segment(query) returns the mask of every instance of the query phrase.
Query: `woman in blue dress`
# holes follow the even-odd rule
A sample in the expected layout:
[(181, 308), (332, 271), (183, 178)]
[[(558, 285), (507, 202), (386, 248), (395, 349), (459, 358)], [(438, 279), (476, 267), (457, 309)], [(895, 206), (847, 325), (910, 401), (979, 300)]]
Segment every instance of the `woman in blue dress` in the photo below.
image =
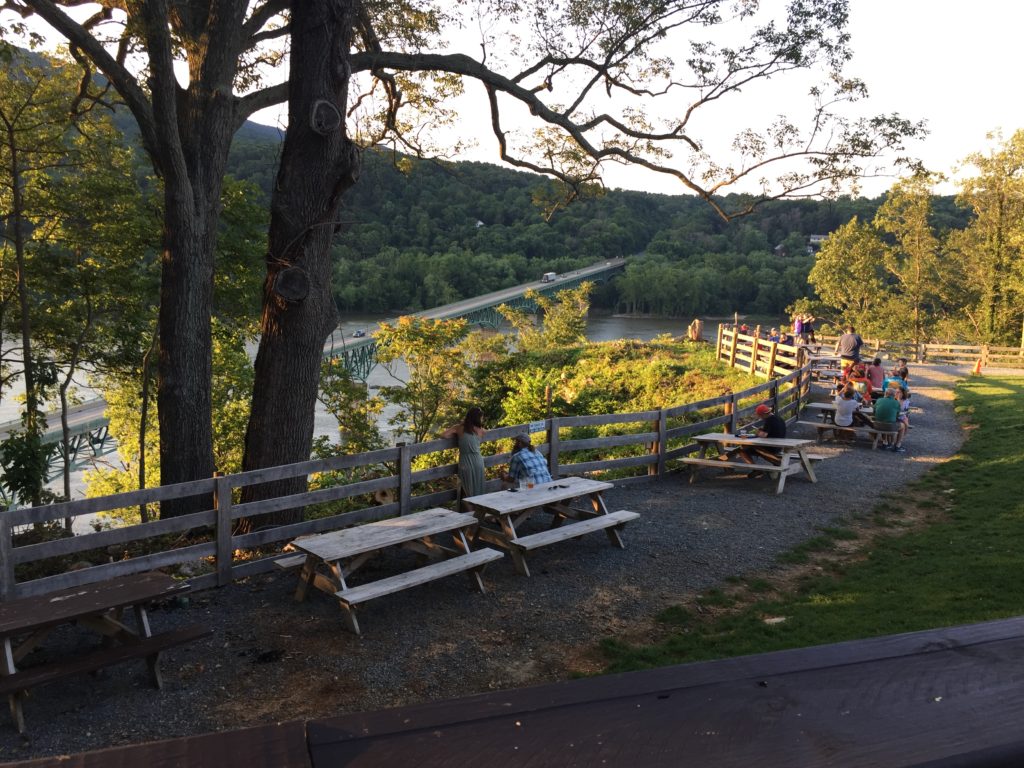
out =
[(481, 438), (486, 434), (483, 424), (483, 414), (481, 408), (473, 406), (468, 410), (462, 423), (454, 425), (442, 433), (442, 437), (449, 438), (457, 437), (459, 450), (458, 475), (460, 482), (460, 497), (472, 496), (484, 493), (484, 464), (480, 449)]

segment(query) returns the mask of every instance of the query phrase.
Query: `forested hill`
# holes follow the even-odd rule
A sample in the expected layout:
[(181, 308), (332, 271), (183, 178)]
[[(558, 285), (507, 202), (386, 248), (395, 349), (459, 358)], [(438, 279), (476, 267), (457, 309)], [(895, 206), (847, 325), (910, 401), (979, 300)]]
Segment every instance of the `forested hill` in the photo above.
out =
[[(393, 312), (428, 308), (537, 278), (545, 271), (563, 272), (605, 258), (645, 253), (614, 285), (600, 287), (593, 303), (606, 309), (683, 316), (741, 310), (776, 314), (809, 291), (805, 279), (814, 259), (808, 252), (808, 237), (827, 234), (856, 215), (869, 221), (882, 199), (847, 198), (834, 201), (790, 201), (767, 204), (749, 216), (727, 224), (695, 196), (673, 196), (618, 190), (575, 202), (547, 220), (533, 198), (551, 187), (544, 177), (486, 163), (419, 161), (375, 150), (365, 154), (361, 179), (346, 197), (342, 217), (345, 229), (336, 248), (335, 294), (340, 310)], [(228, 170), (233, 176), (253, 181), (269, 196), (279, 152), (279, 130), (249, 123), (236, 138)], [(945, 226), (963, 227), (961, 216), (948, 197), (935, 203)]]

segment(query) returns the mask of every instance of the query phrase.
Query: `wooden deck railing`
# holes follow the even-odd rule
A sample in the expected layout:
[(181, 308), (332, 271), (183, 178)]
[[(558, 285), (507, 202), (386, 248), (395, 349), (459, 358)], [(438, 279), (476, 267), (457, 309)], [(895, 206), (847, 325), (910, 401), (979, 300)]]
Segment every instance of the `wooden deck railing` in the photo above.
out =
[[(454, 502), (457, 465), (451, 462), (455, 441), (443, 439), (364, 453), (306, 462), (102, 497), (0, 513), (0, 601), (32, 595), (152, 569), (193, 564), (190, 580), (196, 588), (218, 585), (271, 570), (282, 545), (298, 536), (332, 530)], [(546, 455), (553, 476), (598, 474), (618, 482), (665, 474), (674, 461), (697, 450), (691, 436), (712, 430), (734, 431), (755, 420), (754, 407), (768, 401), (784, 419), (794, 420), (809, 385), (809, 370), (801, 368), (752, 388), (693, 403), (635, 413), (556, 417), (531, 424), (545, 438), (537, 447)], [(14, 533), (42, 523), (189, 497), (213, 498), (212, 508), (175, 518), (97, 531), (39, 543), (15, 544)], [(328, 472), (363, 473), (359, 480), (256, 502), (234, 503), (243, 487), (290, 478), (309, 479)], [(508, 463), (507, 440), (532, 426), (518, 425), (488, 430), (483, 444), (487, 469)], [(79, 569), (34, 578), (24, 570), (49, 558), (91, 558)], [(307, 519), (290, 525), (267, 526), (267, 518), (275, 513), (303, 508)], [(323, 516), (323, 504), (347, 501), (358, 508)], [(774, 371), (790, 355), (776, 353)], [(497, 489), (501, 482), (496, 477), (487, 481), (488, 490)], [(246, 533), (238, 533), (238, 520), (247, 519)], [(141, 551), (131, 556), (125, 554), (133, 547)], [(97, 556), (109, 562), (94, 563)]]

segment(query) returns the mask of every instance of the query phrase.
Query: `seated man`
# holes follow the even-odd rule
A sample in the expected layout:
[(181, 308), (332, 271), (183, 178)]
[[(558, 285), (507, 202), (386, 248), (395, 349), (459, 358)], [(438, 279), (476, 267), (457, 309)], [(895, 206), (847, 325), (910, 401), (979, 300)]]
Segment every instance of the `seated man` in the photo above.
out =
[(891, 447), (894, 452), (905, 453), (902, 443), (906, 430), (906, 424), (900, 420), (900, 402), (895, 398), (895, 389), (888, 389), (884, 397), (875, 403), (873, 424), (875, 428), (881, 432), (896, 434), (895, 444)]
[(545, 458), (533, 448), (528, 434), (520, 434), (515, 437), (508, 472), (503, 475), (503, 479), (515, 485), (521, 481), (525, 482), (530, 481), (537, 483), (550, 482), (552, 478), (548, 469)]
[[(787, 430), (785, 421), (772, 412), (772, 407), (764, 403), (756, 407), (755, 412), (762, 420), (762, 426), (755, 431), (756, 436), (762, 438), (785, 438)], [(752, 446), (740, 448), (736, 455), (747, 464), (754, 464), (754, 454), (759, 456), (774, 464), (780, 464), (781, 449)], [(751, 477), (758, 476), (762, 473), (751, 473)]]

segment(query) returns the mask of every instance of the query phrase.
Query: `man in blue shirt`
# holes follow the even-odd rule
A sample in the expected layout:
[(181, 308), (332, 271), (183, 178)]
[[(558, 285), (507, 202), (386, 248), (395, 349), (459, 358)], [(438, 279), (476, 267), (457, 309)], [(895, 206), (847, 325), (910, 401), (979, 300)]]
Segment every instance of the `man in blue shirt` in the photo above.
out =
[(523, 434), (514, 437), (514, 443), (508, 471), (503, 479), (514, 484), (531, 478), (534, 483), (550, 482), (552, 479), (544, 457), (532, 447), (529, 435)]

